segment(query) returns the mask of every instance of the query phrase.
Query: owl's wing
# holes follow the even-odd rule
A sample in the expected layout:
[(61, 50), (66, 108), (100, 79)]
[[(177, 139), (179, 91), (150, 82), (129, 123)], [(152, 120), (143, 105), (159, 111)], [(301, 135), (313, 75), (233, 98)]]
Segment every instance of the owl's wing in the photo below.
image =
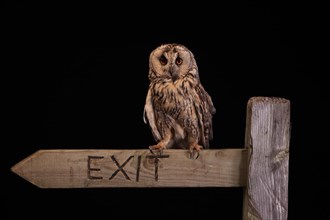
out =
[(212, 118), (213, 114), (215, 114), (216, 110), (214, 106), (211, 98), (207, 92), (205, 90), (201, 84), (200, 84), (195, 87), (194, 97), (195, 103), (194, 101), (195, 108), (199, 123), (200, 127), (200, 140), (204, 148), (209, 148), (209, 140), (213, 140), (213, 133)]
[(144, 108), (143, 119), (145, 123), (149, 123), (149, 125), (152, 131), (152, 133), (156, 141), (157, 141), (161, 140), (161, 136), (158, 129), (156, 125), (154, 107), (153, 107), (151, 91), (149, 88), (147, 95), (145, 104)]

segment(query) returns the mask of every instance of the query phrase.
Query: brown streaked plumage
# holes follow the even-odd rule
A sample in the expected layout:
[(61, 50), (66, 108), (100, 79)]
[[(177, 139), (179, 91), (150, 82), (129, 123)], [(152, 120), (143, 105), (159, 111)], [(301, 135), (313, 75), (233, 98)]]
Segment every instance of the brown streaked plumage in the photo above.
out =
[(191, 153), (194, 150), (199, 151), (203, 148), (209, 148), (209, 141), (213, 139), (212, 122), (212, 118), (216, 110), (210, 96), (205, 90), (200, 81), (198, 69), (194, 56), (188, 48), (179, 44), (163, 44), (151, 52), (149, 59), (149, 78), (150, 82), (144, 109), (144, 120), (150, 127), (157, 144), (150, 146), (150, 149), (155, 149), (162, 150), (168, 148), (176, 148), (189, 149)]

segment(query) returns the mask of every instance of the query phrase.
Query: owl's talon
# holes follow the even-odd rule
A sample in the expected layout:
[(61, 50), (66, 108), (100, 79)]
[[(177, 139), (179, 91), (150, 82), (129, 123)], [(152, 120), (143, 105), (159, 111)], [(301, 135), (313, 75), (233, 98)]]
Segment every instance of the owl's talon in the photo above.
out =
[(189, 150), (188, 158), (194, 160), (198, 159), (199, 157), (199, 151), (195, 150), (191, 150), (190, 152)]
[(155, 147), (155, 145), (151, 146), (150, 145), (149, 149), (152, 154), (161, 156), (163, 153), (163, 148), (159, 148)]

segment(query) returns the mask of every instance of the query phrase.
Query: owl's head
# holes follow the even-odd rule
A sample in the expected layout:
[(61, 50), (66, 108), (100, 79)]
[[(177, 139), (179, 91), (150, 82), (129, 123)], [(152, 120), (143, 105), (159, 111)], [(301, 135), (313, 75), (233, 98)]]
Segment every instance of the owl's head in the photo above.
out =
[(181, 78), (190, 73), (191, 73), (198, 78), (198, 72), (197, 65), (192, 52), (186, 47), (180, 44), (176, 44), (164, 44), (158, 47), (151, 52), (149, 60), (149, 79), (152, 80), (161, 78), (170, 80), (175, 81), (179, 78)]

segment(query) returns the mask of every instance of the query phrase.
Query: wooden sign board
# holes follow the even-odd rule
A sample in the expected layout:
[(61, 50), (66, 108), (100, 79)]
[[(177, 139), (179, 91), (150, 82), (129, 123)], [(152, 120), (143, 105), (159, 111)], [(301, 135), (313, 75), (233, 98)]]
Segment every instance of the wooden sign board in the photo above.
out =
[(225, 149), (223, 150), (203, 150), (197, 159), (189, 159), (187, 150), (164, 150), (161, 155), (154, 154), (147, 150), (40, 150), (25, 159), (12, 167), (12, 171), (39, 187), (44, 188), (84, 188), (107, 187), (225, 187), (244, 186), (246, 182), (247, 149)]

